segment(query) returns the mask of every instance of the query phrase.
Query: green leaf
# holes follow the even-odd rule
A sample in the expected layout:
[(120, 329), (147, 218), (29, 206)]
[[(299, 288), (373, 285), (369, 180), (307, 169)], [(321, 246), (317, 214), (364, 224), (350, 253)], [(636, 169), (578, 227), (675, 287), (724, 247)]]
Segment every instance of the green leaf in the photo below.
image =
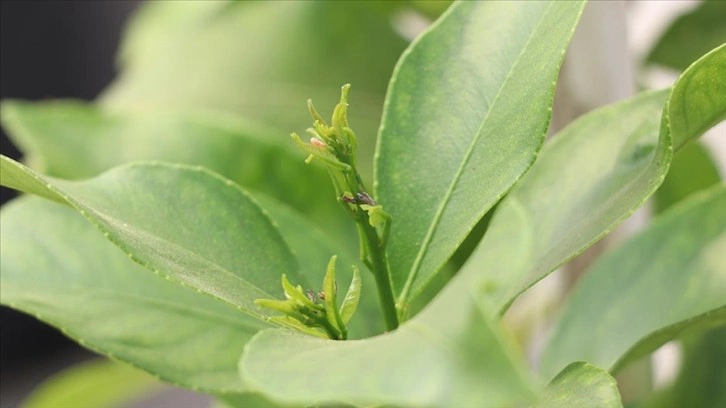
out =
[[(351, 102), (356, 107), (350, 121), (360, 137), (362, 157), (371, 157), (383, 102), (383, 96), (395, 62), (407, 44), (392, 28), (389, 16), (381, 13), (378, 7), (370, 2), (338, 2), (321, 0), (289, 3), (229, 1), (214, 5), (191, 2), (152, 2), (141, 8), (122, 44), (122, 61), (121, 74), (99, 99), (103, 106), (120, 111), (156, 111), (162, 109), (220, 111), (243, 115), (282, 129), (302, 131), (308, 122), (303, 103), (310, 97), (322, 106), (333, 106), (338, 99), (340, 86), (346, 82), (365, 92)], [(366, 160), (361, 163), (368, 177), (370, 163)]]
[(328, 265), (326, 274), (323, 281), (323, 291), (325, 295), (324, 304), (327, 318), (330, 324), (344, 334), (343, 340), (347, 337), (347, 332), (344, 330), (345, 326), (338, 310), (337, 299), (337, 286), (335, 272), (336, 261), (337, 257), (333, 256), (330, 260)]
[[(285, 241), (297, 259), (300, 266), (301, 274), (307, 282), (317, 284), (323, 281), (330, 257), (335, 254), (344, 267), (337, 271), (336, 275), (343, 278), (342, 282), (354, 278), (349, 274), (352, 270), (349, 265), (359, 269), (363, 267), (357, 257), (358, 251), (356, 239), (352, 239), (348, 242), (333, 241), (321, 228), (303, 217), (290, 208), (268, 197), (262, 196), (256, 196), (262, 207), (266, 209), (275, 226), (279, 229)], [(363, 292), (356, 318), (350, 321), (349, 330), (349, 338), (362, 338), (383, 332), (383, 325), (378, 298), (376, 292), (372, 290)], [(369, 273), (359, 275), (362, 287), (375, 288), (375, 281), (373, 275)], [(310, 287), (316, 292), (319, 287)]]
[(116, 166), (135, 161), (156, 160), (201, 166), (227, 177), (247, 189), (272, 196), (296, 209), (344, 241), (355, 234), (351, 223), (339, 206), (327, 172), (322, 167), (306, 165), (290, 141), (287, 132), (279, 132), (233, 117), (216, 114), (159, 112), (113, 113), (89, 104), (77, 101), (56, 101), (31, 103), (5, 100), (2, 105), (2, 124), (15, 143), (25, 152), (25, 159), (33, 169), (51, 176), (67, 179), (81, 179), (95, 176)]
[(4, 206), (0, 212), (1, 274), (0, 297), (2, 304), (30, 314), (62, 330), (67, 335), (88, 348), (131, 364), (179, 386), (211, 392), (242, 391), (236, 368), (236, 362), (246, 341), (261, 328), (269, 327), (224, 303), (151, 273), (133, 262), (100, 234), (93, 226), (71, 209), (33, 197), (22, 197)]
[(556, 322), (552, 337), (546, 347), (541, 361), (541, 371), (546, 375), (552, 374), (571, 361), (585, 360), (614, 372), (628, 363), (651, 352), (666, 342), (688, 330), (696, 330), (719, 324), (726, 324), (726, 258), (722, 257), (726, 249), (726, 187), (721, 185), (693, 197), (667, 211), (642, 232), (624, 244), (600, 258), (583, 277), (573, 291)]
[(674, 157), (669, 171), (664, 181), (654, 196), (654, 209), (656, 213), (661, 213), (666, 209), (693, 194), (720, 182), (720, 176), (713, 159), (706, 148), (696, 141), (684, 146)]
[(279, 233), (265, 214), (250, 197), (232, 182), (201, 168), (162, 164), (144, 164), (119, 167), (87, 181), (73, 182), (44, 177), (2, 155), (0, 183), (5, 186), (66, 203), (79, 211), (134, 260), (157, 273), (223, 300), (255, 316), (264, 317), (254, 303), (255, 298), (280, 298), (279, 278), (283, 272), (297, 282), (302, 282), (296, 262)]
[[(482, 295), (493, 303), (493, 310), (503, 313), (518, 295), (560, 265), (598, 240), (639, 207), (659, 185), (667, 170), (671, 155), (669, 138), (666, 132), (659, 138), (659, 116), (667, 96), (667, 91), (645, 93), (630, 100), (606, 107), (585, 115), (558, 133), (542, 150), (535, 165), (499, 205), (490, 223), (489, 230), (460, 272), (484, 286)], [(526, 219), (530, 241), (525, 247), (512, 247), (506, 243), (512, 221), (522, 217)]]
[(558, 374), (545, 389), (540, 401), (531, 408), (591, 407), (604, 408), (622, 408), (622, 404), (616, 381), (606, 371), (584, 362), (576, 362), (569, 365)]
[(674, 21), (653, 47), (647, 58), (647, 62), (670, 67), (680, 71), (684, 70), (701, 56), (710, 50), (726, 42), (726, 25), (722, 23), (726, 18), (726, 3), (719, 0), (713, 1), (707, 0), (702, 2), (697, 8)]
[(542, 1), (533, 3), (517, 2), (462, 2), (455, 4), (407, 50), (395, 70), (386, 102), (376, 160), (376, 197), (393, 219), (388, 247), (393, 287), (399, 303), (410, 302), (436, 274), (484, 214), (503, 196), (531, 165), (543, 141), (549, 122), (555, 80), (566, 48), (583, 7), (583, 2)]
[(719, 407), (726, 406), (726, 326), (720, 327), (687, 339), (683, 342), (684, 352), (683, 360), (680, 372), (674, 384), (656, 394), (638, 407), (643, 408), (677, 408), (690, 406), (697, 407)]
[(361, 290), (362, 282), (360, 273), (357, 267), (353, 266), (353, 275), (352, 280), (342, 304), (339, 313), (344, 324), (348, 323), (353, 315), (356, 311), (361, 295)]
[(159, 382), (144, 372), (122, 364), (106, 360), (93, 360), (72, 366), (53, 376), (34, 389), (28, 398), (23, 401), (22, 408), (43, 408), (80, 406), (85, 407), (109, 408), (121, 406), (147, 394), (160, 386)]
[(726, 118), (726, 63), (726, 44), (723, 44), (702, 57), (688, 68), (680, 77), (674, 85), (666, 108), (669, 127), (672, 135), (674, 150), (678, 150), (689, 141), (698, 137), (706, 131)]
[[(533, 401), (533, 388), (526, 374), (521, 356), (512, 351), (510, 340), (501, 334), (499, 327), (491, 318), (492, 313), (483, 309), (478, 302), (480, 287), (457, 276), (423, 311), (393, 332), (363, 340), (343, 341), (328, 341), (279, 330), (262, 331), (247, 345), (240, 361), (240, 374), (247, 389), (262, 393), (282, 403), (316, 404), (342, 402), (361, 405), (383, 403), (399, 406), (507, 406)], [(526, 245), (529, 239), (523, 219), (515, 219), (506, 238), (506, 245)]]
[[(726, 116), (726, 106), (709, 100), (725, 100), (712, 90), (726, 85), (726, 76), (719, 75), (719, 67), (726, 55), (726, 46), (711, 52), (692, 65), (678, 80), (669, 94), (665, 91), (646, 93), (585, 115), (562, 130), (542, 150), (536, 163), (498, 207), (485, 237), (460, 272), (480, 281), (487, 287), (484, 294), (494, 305), (493, 309), (503, 313), (519, 294), (601, 238), (644, 203), (662, 182), (670, 164), (673, 150), (698, 137), (714, 123), (714, 118)], [(515, 252), (506, 248), (503, 253), (494, 253), (487, 248), (502, 240), (495, 231), (506, 231), (513, 217), (529, 219), (532, 242), (525, 252)], [(680, 142), (673, 146), (669, 129)], [(665, 101), (662, 118), (659, 122), (658, 113)], [(498, 265), (494, 271), (488, 265)], [(703, 84), (711, 84), (711, 90)]]

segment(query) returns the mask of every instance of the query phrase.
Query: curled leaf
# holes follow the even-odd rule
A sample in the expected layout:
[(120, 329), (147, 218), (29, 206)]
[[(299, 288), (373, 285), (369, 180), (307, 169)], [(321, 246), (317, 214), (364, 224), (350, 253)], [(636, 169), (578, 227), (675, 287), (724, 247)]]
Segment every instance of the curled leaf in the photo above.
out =
[(356, 310), (360, 299), (362, 282), (359, 270), (354, 264), (353, 267), (353, 275), (352, 280), (342, 304), (340, 308), (339, 314), (344, 324), (347, 324)]
[(343, 334), (343, 338), (347, 337), (347, 330), (338, 311), (337, 304), (335, 276), (335, 263), (338, 256), (332, 256), (329, 262), (326, 274), (323, 281), (324, 305), (325, 305), (326, 317), (329, 323)]

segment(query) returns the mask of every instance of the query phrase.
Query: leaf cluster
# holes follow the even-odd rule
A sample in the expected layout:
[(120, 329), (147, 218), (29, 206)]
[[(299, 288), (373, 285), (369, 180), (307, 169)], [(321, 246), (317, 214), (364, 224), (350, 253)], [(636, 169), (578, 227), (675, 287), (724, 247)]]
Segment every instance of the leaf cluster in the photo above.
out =
[[(671, 88), (646, 92), (582, 116), (546, 141), (555, 87), (563, 57), (585, 5), (583, 1), (455, 2), (408, 47), (387, 21), (412, 4), (432, 13), (426, 2), (293, 2), (282, 8), (274, 3), (210, 2), (160, 2), (147, 4), (132, 22), (120, 52), (121, 75), (97, 101), (3, 102), (1, 123), (26, 154), (24, 164), (1, 156), (0, 184), (27, 193), (1, 209), (1, 302), (55, 326), (88, 348), (142, 370), (166, 382), (210, 394), (225, 406), (260, 407), (338, 404), (357, 406), (621, 407), (622, 401), (613, 375), (672, 339), (689, 336), (683, 376), (674, 387), (642, 402), (643, 407), (667, 407), (691, 389), (690, 372), (715, 372), (702, 348), (719, 342), (726, 315), (726, 189), (695, 139), (726, 118), (726, 45), (717, 46), (688, 67)], [(647, 227), (594, 262), (559, 307), (535, 369), (529, 368), (506, 320), (507, 311), (532, 286), (608, 234), (654, 195), (658, 214)], [(150, 385), (149, 378), (114, 364), (83, 368), (43, 390), (28, 403), (38, 407), (59, 389), (79, 396), (74, 385), (107, 376), (139, 386), (118, 388), (91, 400), (112, 403)], [(310, 97), (332, 107), (342, 82), (362, 90), (348, 116), (347, 85), (329, 123), (309, 104), (311, 142), (292, 137), (314, 159), (309, 167), (284, 135), (304, 122), (296, 105)], [(336, 275), (335, 262), (352, 265), (348, 292), (339, 302), (336, 280), (348, 281), (347, 268)], [(252, 35), (263, 43), (237, 42)]]

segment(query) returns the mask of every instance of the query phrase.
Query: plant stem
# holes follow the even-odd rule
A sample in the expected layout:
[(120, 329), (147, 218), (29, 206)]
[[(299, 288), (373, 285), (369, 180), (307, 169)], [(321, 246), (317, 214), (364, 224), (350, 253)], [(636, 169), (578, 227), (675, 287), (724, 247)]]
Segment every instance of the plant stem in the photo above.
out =
[[(369, 266), (375, 277), (379, 299), (384, 317), (387, 331), (395, 330), (399, 324), (397, 311), (395, 305), (395, 301), (389, 276), (389, 271), (386, 257), (383, 249), (380, 245), (380, 240), (374, 228), (368, 224), (368, 216), (364, 212), (363, 220), (359, 225), (363, 230), (366, 242), (361, 242), (361, 246), (365, 245), (368, 249), (367, 253), (369, 258)], [(366, 263), (366, 258), (362, 260)]]
[[(395, 330), (399, 324), (395, 300), (392, 289), (389, 270), (385, 252), (385, 240), (380, 237), (374, 226), (370, 225), (368, 213), (358, 208), (353, 211), (347, 203), (342, 203), (353, 216), (359, 233), (361, 251), (360, 253), (361, 259), (369, 268), (375, 277), (379, 299), (387, 331)], [(358, 172), (354, 170), (345, 175), (346, 182), (354, 194), (366, 191)], [(388, 228), (387, 224), (384, 231)]]

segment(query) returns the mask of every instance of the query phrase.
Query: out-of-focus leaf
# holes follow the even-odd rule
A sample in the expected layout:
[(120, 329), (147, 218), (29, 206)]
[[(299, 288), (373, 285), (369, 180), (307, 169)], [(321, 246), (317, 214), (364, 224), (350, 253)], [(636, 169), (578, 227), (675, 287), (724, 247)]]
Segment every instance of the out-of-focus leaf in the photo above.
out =
[[(310, 97), (320, 106), (333, 106), (337, 101), (341, 84), (351, 83), (357, 91), (351, 102), (355, 108), (351, 110), (350, 121), (359, 138), (361, 157), (371, 158), (385, 90), (395, 62), (406, 45), (391, 26), (390, 18), (381, 12), (380, 4), (368, 2), (341, 2), (320, 0), (293, 2), (251, 2), (227, 1), (216, 4), (209, 2), (149, 2), (132, 22), (122, 44), (120, 76), (101, 97), (101, 104), (114, 110), (135, 111), (156, 111), (161, 109), (214, 110), (243, 115), (284, 130), (302, 130), (309, 122), (304, 103)], [(367, 176), (372, 163), (363, 159), (361, 163)]]
[(540, 369), (546, 376), (552, 375), (570, 362), (584, 360), (615, 371), (629, 362), (649, 353), (668, 341), (688, 330), (695, 330), (726, 323), (726, 237), (726, 186), (719, 185), (695, 196), (674, 207), (655, 220), (648, 228), (618, 248), (600, 258), (584, 276), (573, 291), (555, 324), (553, 334), (544, 351)]
[(111, 113), (92, 105), (77, 101), (56, 101), (31, 103), (5, 100), (2, 105), (2, 123), (8, 133), (25, 154), (26, 160), (35, 170), (51, 176), (67, 179), (89, 178), (116, 166), (134, 161), (157, 160), (201, 166), (218, 173), (253, 191), (265, 193), (295, 208), (331, 234), (346, 242), (355, 241), (352, 225), (338, 204), (328, 174), (321, 166), (306, 166), (285, 132), (278, 132), (234, 117), (216, 114), (186, 114), (166, 112)]
[(616, 381), (604, 370), (584, 362), (575, 362), (563, 369), (550, 383), (545, 389), (540, 401), (531, 408), (593, 407), (600, 408), (622, 408), (621, 400)]
[[(71, 209), (33, 197), (23, 197), (4, 206), (0, 214), (0, 231), (2, 282), (0, 286), (0, 298), (3, 304), (30, 314), (62, 330), (67, 335), (90, 349), (129, 363), (174, 384), (210, 392), (241, 392), (236, 366), (236, 361), (248, 339), (261, 328), (269, 327), (224, 303), (156, 275), (136, 264), (109, 242), (89, 223)], [(131, 374), (120, 387), (131, 386), (132, 379), (138, 376), (122, 366), (117, 373), (121, 376)]]
[(726, 2), (718, 0), (705, 0), (694, 10), (681, 16), (674, 21), (654, 46), (647, 58), (647, 62), (662, 65), (682, 71), (708, 51), (726, 42)]
[(393, 218), (388, 248), (394, 291), (399, 304), (405, 304), (420, 293), (484, 215), (530, 167), (543, 141), (549, 122), (555, 80), (565, 51), (584, 4), (580, 2), (543, 1), (534, 3), (512, 2), (461, 2), (454, 5), (406, 51), (398, 65), (391, 82), (381, 127), (376, 163), (376, 197)]
[(669, 171), (663, 183), (654, 195), (655, 213), (661, 213), (666, 209), (693, 194), (718, 183), (720, 179), (719, 173), (713, 160), (707, 149), (697, 142), (693, 142), (683, 147), (674, 157)]
[(641, 408), (667, 408), (696, 407), (721, 407), (726, 406), (726, 326), (723, 326), (684, 340), (683, 345), (685, 350), (681, 369), (675, 383), (668, 388), (656, 394), (652, 398), (637, 406)]
[(55, 375), (41, 384), (24, 401), (21, 407), (26, 408), (90, 407), (103, 408), (119, 407), (147, 394), (161, 385), (156, 379), (140, 370), (118, 363), (106, 360), (95, 360), (74, 365)]
[(292, 255), (283, 239), (268, 217), (248, 195), (232, 182), (204, 169), (176, 165), (154, 164), (130, 165), (116, 168), (88, 181), (73, 182), (44, 177), (2, 155), (0, 181), (4, 186), (39, 195), (72, 206), (92, 222), (113, 242), (133, 259), (149, 269), (234, 305), (254, 316), (265, 317), (253, 301), (262, 298), (280, 298), (279, 279), (282, 273), (307, 286)]

